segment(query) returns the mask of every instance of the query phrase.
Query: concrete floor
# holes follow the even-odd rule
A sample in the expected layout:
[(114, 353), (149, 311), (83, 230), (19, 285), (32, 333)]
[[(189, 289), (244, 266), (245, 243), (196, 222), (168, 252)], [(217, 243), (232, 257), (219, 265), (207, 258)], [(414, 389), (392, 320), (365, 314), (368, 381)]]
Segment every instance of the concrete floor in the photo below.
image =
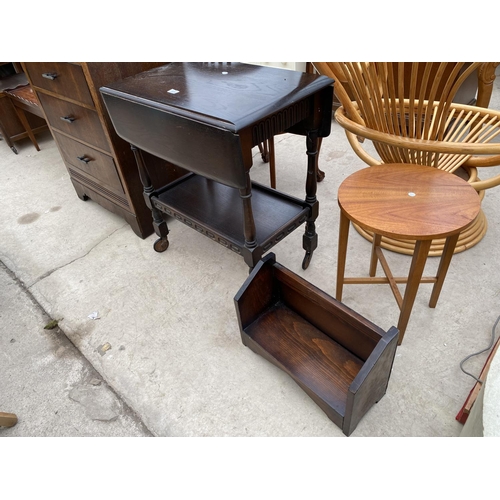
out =
[[(169, 220), (170, 248), (160, 255), (152, 250), (155, 235), (141, 241), (124, 221), (91, 201), (83, 202), (77, 197), (55, 143), (49, 133), (39, 136), (41, 151), (37, 153), (29, 141), (18, 142), (19, 155), (14, 155), (4, 141), (0, 141), (0, 252), (2, 287), (0, 310), (0, 411), (16, 412), (20, 420), (16, 427), (0, 430), (2, 436), (112, 435), (195, 436), (344, 436), (341, 432), (288, 376), (242, 345), (232, 299), (249, 273), (241, 258), (175, 220)], [(482, 204), (490, 227), (480, 244), (454, 257), (436, 310), (428, 308), (430, 285), (421, 285), (403, 344), (398, 349), (386, 396), (365, 415), (352, 436), (459, 436), (463, 426), (454, 419), (475, 381), (460, 370), (460, 360), (488, 345), (492, 326), (500, 312), (500, 220), (500, 189), (488, 191)], [(336, 196), (338, 186), (346, 176), (364, 166), (352, 151), (341, 128), (333, 122), (331, 136), (324, 140), (319, 162), (327, 177), (317, 186), (321, 212), (316, 224), (320, 242), (308, 270), (302, 271), (302, 230), (295, 231), (273, 249), (278, 261), (328, 293), (334, 295), (339, 214)], [(398, 309), (388, 286), (349, 285), (344, 288), (344, 303), (386, 330), (397, 323)], [(276, 151), (278, 189), (303, 197), (306, 163), (304, 138), (288, 135), (277, 137)], [(370, 244), (351, 229), (346, 273), (353, 275), (367, 272)], [(99, 402), (94, 397), (95, 387), (103, 387), (114, 418), (99, 420), (92, 411)], [(256, 148), (252, 179), (268, 184), (269, 173)], [(408, 272), (409, 257), (388, 252), (388, 258), (396, 275)], [(488, 354), (469, 360), (465, 369), (478, 375)], [(500, 79), (496, 80), (491, 107), (500, 110)], [(49, 318), (59, 320), (60, 333), (42, 329)], [(430, 258), (425, 274), (436, 272), (437, 258)], [(57, 365), (66, 355), (68, 367)], [(88, 318), (95, 311), (99, 319)], [(46, 395), (34, 400), (35, 393)]]

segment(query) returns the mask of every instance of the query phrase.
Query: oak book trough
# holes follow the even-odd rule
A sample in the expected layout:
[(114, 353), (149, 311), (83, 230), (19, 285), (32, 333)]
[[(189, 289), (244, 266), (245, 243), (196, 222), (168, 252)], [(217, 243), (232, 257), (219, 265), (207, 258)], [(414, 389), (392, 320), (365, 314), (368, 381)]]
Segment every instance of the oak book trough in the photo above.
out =
[(335, 424), (348, 436), (352, 433), (361, 419), (375, 403), (379, 401), (386, 391), (395, 354), (399, 331), (393, 326), (386, 332), (275, 261), (275, 254), (269, 252), (255, 267), (235, 297), (235, 303), (243, 344), (289, 374), (296, 382), (320, 407)]

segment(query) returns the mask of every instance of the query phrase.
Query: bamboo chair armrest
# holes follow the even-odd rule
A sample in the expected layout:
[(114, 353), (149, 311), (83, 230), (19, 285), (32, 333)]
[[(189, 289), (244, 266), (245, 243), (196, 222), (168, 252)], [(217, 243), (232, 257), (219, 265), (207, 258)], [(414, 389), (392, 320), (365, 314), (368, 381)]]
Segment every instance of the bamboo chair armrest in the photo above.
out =
[(345, 129), (354, 134), (376, 142), (388, 144), (392, 146), (405, 148), (427, 152), (457, 154), (469, 155), (488, 154), (500, 155), (500, 143), (490, 143), (480, 144), (474, 143), (470, 144), (462, 142), (450, 142), (416, 139), (407, 137), (397, 136), (372, 129), (351, 120), (344, 114), (343, 106), (336, 110), (335, 117), (336, 121)]
[(474, 156), (468, 159), (464, 166), (477, 168), (480, 167), (492, 167), (500, 165), (500, 154), (492, 156)]
[(469, 182), (474, 189), (479, 192), (483, 190), (490, 189), (499, 185), (500, 185), (500, 174), (497, 175), (492, 177), (488, 179), (473, 181), (469, 181)]
[(362, 160), (367, 164), (371, 166), (378, 165), (382, 164), (382, 162), (369, 154), (360, 144), (359, 136), (353, 134), (347, 130), (345, 130), (347, 138), (353, 150), (358, 156)]

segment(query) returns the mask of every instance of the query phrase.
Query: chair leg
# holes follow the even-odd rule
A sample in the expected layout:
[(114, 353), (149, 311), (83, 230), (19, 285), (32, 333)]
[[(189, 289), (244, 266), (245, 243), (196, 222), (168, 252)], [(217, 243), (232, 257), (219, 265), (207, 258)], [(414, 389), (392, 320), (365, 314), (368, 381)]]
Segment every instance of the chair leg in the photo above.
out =
[(16, 424), (18, 420), (16, 415), (11, 413), (8, 413), (0, 412), (0, 427), (12, 427)]
[(10, 149), (16, 154), (18, 154), (17, 150), (14, 145), (10, 137), (4, 128), (0, 120), (0, 134), (7, 144)]
[(264, 143), (259, 143), (258, 146), (261, 156), (262, 160), (264, 163), (268, 163), (269, 161), (269, 156), (267, 144), (267, 141), (262, 142)]
[(382, 236), (375, 233), (372, 242), (371, 260), (370, 263), (369, 276), (373, 278), (376, 274), (378, 259), (376, 251), (376, 247), (380, 246)]
[(400, 332), (398, 342), (399, 346), (402, 342), (407, 326), (423, 273), (427, 259), (432, 240), (420, 240), (416, 242), (415, 249), (411, 264), (407, 283), (404, 296), (397, 328), (398, 328)]
[(448, 270), (459, 237), (459, 233), (455, 235), (449, 236), (446, 240), (436, 276), (437, 280), (433, 287), (429, 303), (429, 307), (435, 308)]
[(14, 109), (25, 129), (30, 139), (38, 152), (40, 149), (35, 137), (33, 133), (30, 125), (23, 110), (14, 105)]
[(336, 292), (336, 299), (340, 301), (342, 300), (342, 295), (345, 272), (345, 265), (346, 261), (348, 237), (350, 224), (350, 222), (341, 209), (340, 218), (338, 249), (337, 271)]

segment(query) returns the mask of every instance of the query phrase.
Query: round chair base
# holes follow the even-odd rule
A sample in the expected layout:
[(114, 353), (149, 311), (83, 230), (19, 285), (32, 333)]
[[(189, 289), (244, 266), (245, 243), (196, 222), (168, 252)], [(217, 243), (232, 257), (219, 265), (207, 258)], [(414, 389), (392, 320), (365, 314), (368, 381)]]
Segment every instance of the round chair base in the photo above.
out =
[[(462, 252), (470, 248), (479, 243), (486, 233), (487, 229), (487, 222), (486, 217), (481, 209), (478, 215), (472, 224), (460, 234), (454, 254)], [(400, 240), (383, 236), (381, 243), (381, 247), (394, 252), (409, 255), (414, 255), (415, 240)], [(432, 241), (431, 247), (429, 252), (429, 256), (441, 256), (446, 238), (438, 239)], [(359, 234), (372, 243), (373, 237), (373, 233), (365, 230), (353, 222), (353, 225)]]

